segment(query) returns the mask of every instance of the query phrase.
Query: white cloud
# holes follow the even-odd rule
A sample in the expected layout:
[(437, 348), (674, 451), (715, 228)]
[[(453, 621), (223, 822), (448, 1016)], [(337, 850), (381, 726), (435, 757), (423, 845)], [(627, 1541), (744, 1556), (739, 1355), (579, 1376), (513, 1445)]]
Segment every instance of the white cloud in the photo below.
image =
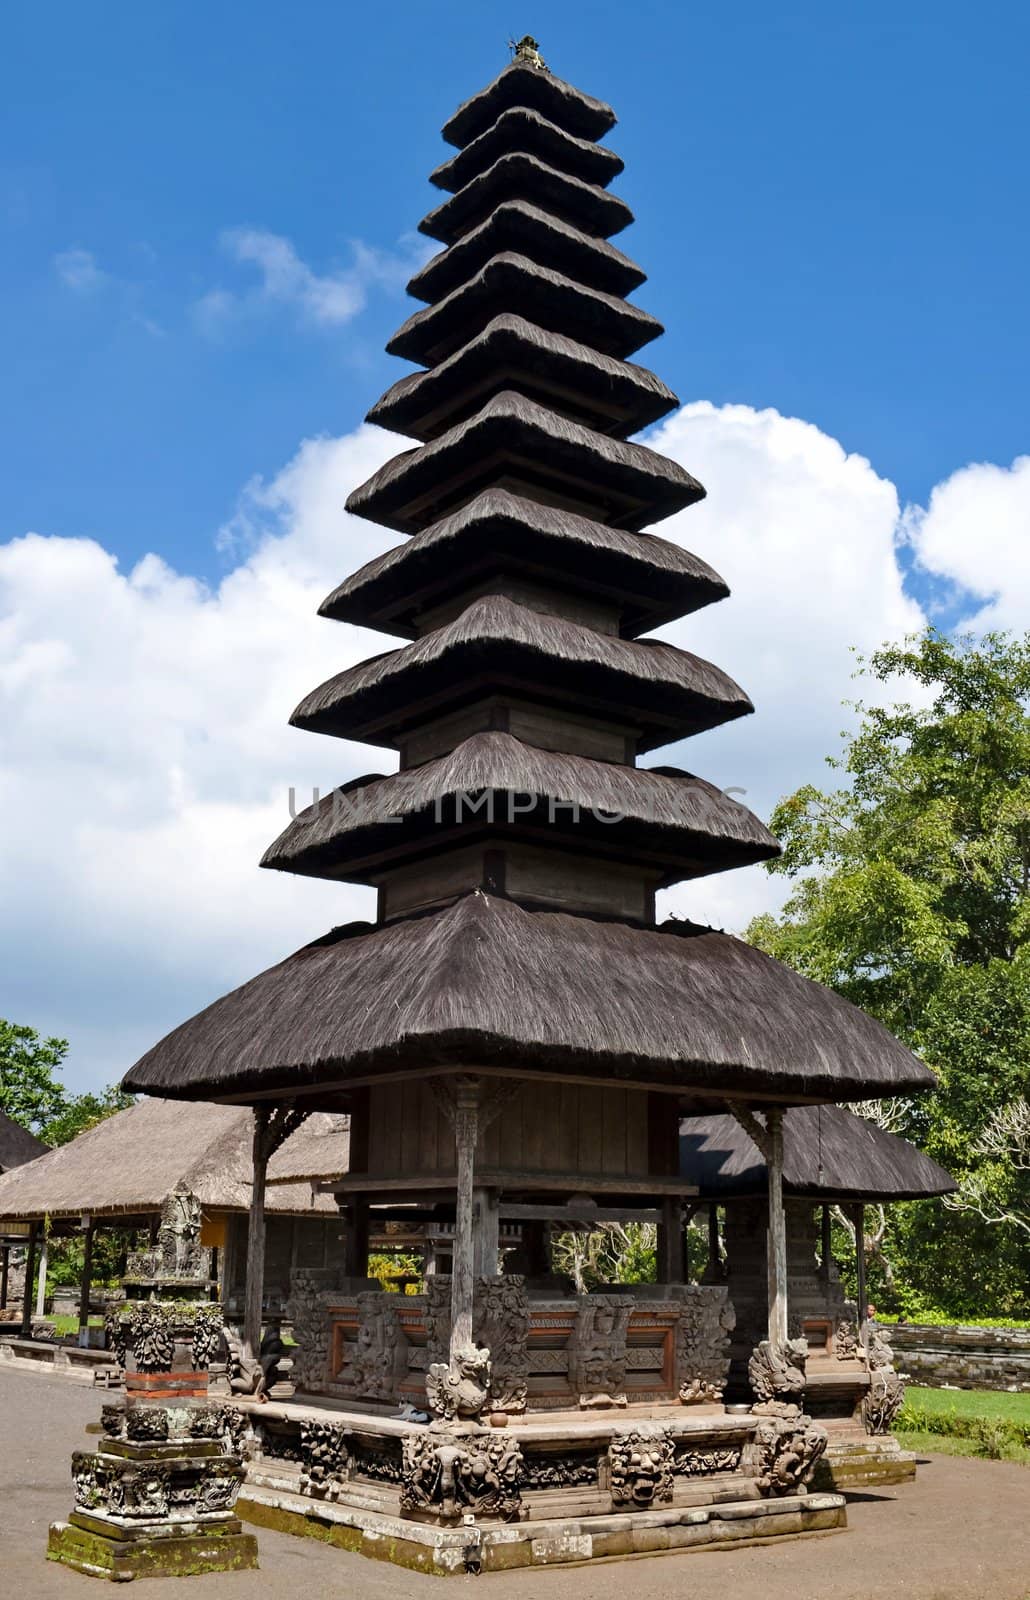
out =
[(969, 624), (976, 629), (996, 628), (1024, 630), (1030, 625), (1030, 456), (1020, 456), (1007, 468), (987, 463), (970, 464), (933, 489), (927, 508), (908, 508), (903, 522), (922, 570), (958, 590), (973, 614)]
[(86, 249), (75, 247), (54, 255), (53, 265), (61, 281), (73, 292), (84, 295), (95, 293), (109, 281), (109, 275), (101, 269), (94, 254)]
[[(0, 893), (8, 928), (3, 1009), (20, 1021), (72, 1037), (71, 1079), (110, 1082), (170, 1026), (329, 926), (372, 911), (371, 891), (258, 871), (259, 854), (286, 822), (289, 785), (303, 796), (363, 772), (391, 770), (390, 753), (291, 731), (285, 721), (298, 698), (332, 672), (397, 642), (316, 618), (316, 604), (335, 582), (396, 538), (340, 511), (347, 492), (398, 448), (394, 437), (366, 427), (344, 438), (307, 441), (275, 479), (248, 485), (229, 533), (237, 564), (216, 588), (208, 588), (151, 555), (126, 574), (96, 541), (27, 535), (0, 548), (0, 804), (8, 846), (0, 855)], [(757, 715), (655, 756), (747, 790), (746, 802), (765, 815), (778, 796), (806, 780), (820, 781), (844, 719), (838, 704), (852, 689), (850, 645), (870, 646), (920, 624), (920, 612), (903, 592), (894, 544), (900, 519), (894, 487), (813, 426), (770, 412), (697, 404), (665, 423), (656, 441), (705, 481), (710, 499), (659, 529), (707, 557), (733, 586), (732, 598), (666, 631), (735, 674), (757, 702)], [(702, 881), (668, 896), (677, 910), (736, 929), (780, 892), (779, 883), (756, 870)]]
[(369, 288), (376, 283), (397, 289), (416, 267), (422, 251), (409, 241), (396, 256), (355, 241), (350, 265), (320, 275), (301, 258), (288, 238), (256, 227), (226, 229), (220, 237), (221, 248), (239, 265), (257, 269), (258, 284), (238, 292), (219, 287), (208, 292), (194, 304), (194, 318), (202, 333), (217, 335), (232, 321), (277, 307), (290, 311), (302, 322), (314, 327), (332, 327), (346, 324), (365, 307)]

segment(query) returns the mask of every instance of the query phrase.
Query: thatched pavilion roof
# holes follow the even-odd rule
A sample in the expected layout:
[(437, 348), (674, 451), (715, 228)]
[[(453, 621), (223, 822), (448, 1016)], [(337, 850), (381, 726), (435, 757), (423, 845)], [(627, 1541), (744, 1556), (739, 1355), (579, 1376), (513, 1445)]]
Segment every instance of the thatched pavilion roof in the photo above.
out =
[(475, 891), (432, 913), (380, 926), (353, 924), (317, 941), (223, 997), (167, 1036), (128, 1072), (124, 1087), (152, 1094), (242, 1098), (422, 1070), (508, 1070), (523, 1075), (572, 1075), (709, 1093), (793, 1099), (860, 1099), (925, 1090), (935, 1083), (934, 1075), (878, 1022), (838, 996), (733, 937), (687, 923), (651, 929), (579, 915), (527, 909), (505, 899)]
[[(0, 1221), (78, 1216), (87, 1212), (96, 1217), (136, 1216), (158, 1212), (165, 1198), (181, 1183), (197, 1195), (205, 1209), (244, 1211), (250, 1206), (252, 1120), (249, 1110), (231, 1106), (148, 1098), (108, 1118), (67, 1143), (0, 1177)], [(310, 1164), (305, 1149), (339, 1127), (339, 1119), (320, 1112), (303, 1123), (269, 1166), (276, 1173), (280, 1160)], [(266, 1203), (273, 1212), (290, 1214), (333, 1213), (333, 1202), (312, 1195), (307, 1185), (277, 1186)]]
[(451, 144), (462, 147), (472, 142), (504, 112), (514, 106), (525, 106), (538, 111), (561, 128), (579, 138), (598, 140), (614, 126), (617, 120), (613, 108), (552, 74), (516, 59), (483, 89), (462, 103), (442, 129), (443, 137)]
[(49, 1146), (0, 1110), (0, 1174), (39, 1158), (49, 1150)]
[[(816, 1200), (897, 1201), (948, 1194), (958, 1188), (954, 1179), (937, 1163), (907, 1141), (838, 1105), (793, 1107), (784, 1117), (784, 1186), (787, 1193)], [(702, 1199), (717, 1199), (766, 1193), (767, 1171), (764, 1158), (739, 1122), (729, 1113), (683, 1119), (680, 1130), (680, 1174), (696, 1184)]]
[(577, 138), (533, 109), (516, 106), (502, 113), (489, 128), (455, 155), (439, 165), (429, 176), (435, 186), (453, 194), (487, 170), (500, 156), (517, 152), (525, 152), (587, 183), (605, 185), (624, 171), (624, 162), (614, 151), (593, 141)]

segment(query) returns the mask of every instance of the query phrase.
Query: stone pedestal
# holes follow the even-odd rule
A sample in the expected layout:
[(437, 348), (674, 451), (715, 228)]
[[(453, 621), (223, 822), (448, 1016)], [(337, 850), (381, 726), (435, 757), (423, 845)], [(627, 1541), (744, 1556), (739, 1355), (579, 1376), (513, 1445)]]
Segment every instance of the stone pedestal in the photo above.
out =
[(249, 1424), (236, 1408), (211, 1404), (207, 1397), (210, 1351), (217, 1328), (216, 1308), (144, 1302), (116, 1324), (125, 1366), (126, 1399), (102, 1408), (103, 1437), (98, 1449), (73, 1454), (74, 1508), (68, 1521), (51, 1525), (47, 1556), (87, 1574), (120, 1582), (139, 1576), (182, 1576), (209, 1571), (230, 1571), (257, 1567), (257, 1546), (234, 1513), (245, 1472), (242, 1446)]

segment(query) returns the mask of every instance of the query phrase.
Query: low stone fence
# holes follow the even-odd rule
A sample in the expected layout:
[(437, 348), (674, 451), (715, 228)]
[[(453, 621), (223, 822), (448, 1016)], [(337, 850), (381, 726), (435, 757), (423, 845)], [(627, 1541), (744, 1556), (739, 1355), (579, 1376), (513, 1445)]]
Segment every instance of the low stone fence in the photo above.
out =
[(934, 1326), (904, 1323), (885, 1326), (884, 1330), (894, 1351), (896, 1368), (914, 1383), (929, 1386), (952, 1386), (967, 1389), (1001, 1390), (1030, 1392), (1030, 1330), (984, 1328), (973, 1326)]

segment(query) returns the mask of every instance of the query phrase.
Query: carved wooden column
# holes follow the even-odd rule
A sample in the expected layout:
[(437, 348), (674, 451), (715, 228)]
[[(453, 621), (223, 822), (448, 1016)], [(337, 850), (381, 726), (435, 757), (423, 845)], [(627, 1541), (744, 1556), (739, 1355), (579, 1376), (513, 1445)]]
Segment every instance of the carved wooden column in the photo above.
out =
[(868, 1352), (868, 1332), (864, 1221), (864, 1204), (858, 1203), (851, 1208), (855, 1237), (856, 1261), (856, 1289), (858, 1309), (858, 1326), (860, 1343), (863, 1351)]
[(31, 1338), (32, 1326), (32, 1292), (35, 1269), (38, 1223), (30, 1222), (25, 1263), (25, 1278), (22, 1303), (22, 1318), (20, 1330), (21, 1338)]
[(458, 1079), (454, 1104), (454, 1124), (457, 1176), (455, 1226), (452, 1273), (452, 1320), (450, 1350), (452, 1359), (458, 1350), (472, 1343), (475, 1263), (474, 1212), (474, 1168), (479, 1119), (479, 1085), (474, 1079)]
[(89, 1312), (92, 1283), (92, 1265), (93, 1243), (95, 1226), (92, 1216), (87, 1215), (83, 1218), (84, 1236), (84, 1251), (80, 1287), (79, 1313), (78, 1320), (79, 1325), (78, 1338), (80, 1346), (88, 1345)]
[(718, 1208), (714, 1201), (708, 1208), (708, 1269), (710, 1281), (714, 1283), (718, 1281), (721, 1268), (720, 1237)]
[(769, 1109), (766, 1115), (768, 1191), (768, 1305), (769, 1311), (768, 1338), (775, 1347), (786, 1343), (788, 1332), (786, 1227), (783, 1198), (783, 1110), (777, 1107)]
[(3, 1245), (0, 1249), (0, 1308), (6, 1308), (9, 1282), (9, 1246)]
[(260, 1348), (262, 1324), (266, 1228), (265, 1219), (265, 1195), (268, 1162), (277, 1149), (305, 1119), (308, 1113), (291, 1106), (278, 1105), (271, 1109), (265, 1104), (253, 1109), (253, 1157), (252, 1192), (248, 1223), (243, 1339), (244, 1354), (256, 1360)]
[(38, 1273), (38, 1284), (36, 1298), (36, 1318), (42, 1318), (45, 1313), (45, 1305), (48, 1265), (48, 1237), (44, 1234), (39, 1260)]

